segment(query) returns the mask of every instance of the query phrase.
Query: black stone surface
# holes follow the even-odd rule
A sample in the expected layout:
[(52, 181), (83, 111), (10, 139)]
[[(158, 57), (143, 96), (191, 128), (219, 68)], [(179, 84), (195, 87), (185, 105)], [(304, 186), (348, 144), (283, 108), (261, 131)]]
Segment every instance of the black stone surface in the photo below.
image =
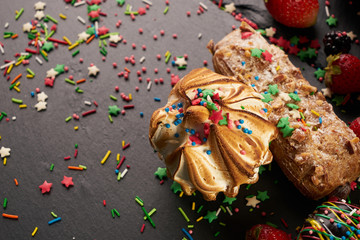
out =
[[(169, 10), (164, 16), (165, 1), (155, 0), (145, 15), (136, 17), (135, 22), (124, 14), (126, 6), (118, 7), (115, 0), (108, 0), (100, 5), (106, 16), (101, 16), (99, 26), (105, 25), (112, 32), (118, 32), (127, 40), (127, 44), (119, 43), (117, 48), (107, 47), (108, 53), (106, 61), (102, 61), (97, 39), (89, 44), (81, 44), (77, 49), (81, 52), (75, 57), (71, 56), (72, 51), (61, 45), (49, 53), (49, 61), (40, 65), (32, 57), (28, 66), (21, 65), (11, 70), (9, 82), (4, 76), (0, 76), (0, 112), (8, 113), (9, 123), (4, 118), (0, 123), (0, 146), (12, 148), (6, 166), (0, 165), (0, 204), (7, 198), (8, 202), (6, 209), (1, 208), (1, 213), (15, 214), (19, 216), (18, 221), (0, 217), (0, 239), (182, 239), (185, 237), (181, 229), (193, 225), (193, 239), (244, 239), (245, 231), (255, 224), (269, 222), (275, 224), (295, 237), (296, 229), (319, 202), (304, 198), (285, 177), (274, 162), (261, 176), (259, 182), (247, 189), (244, 185), (232, 207), (240, 210), (232, 216), (221, 211), (219, 218), (210, 224), (205, 220), (195, 221), (209, 211), (217, 211), (220, 205), (227, 206), (223, 201), (224, 197), (221, 193), (216, 202), (205, 202), (200, 195), (179, 197), (170, 190), (172, 180), (166, 180), (161, 186), (154, 174), (158, 167), (165, 167), (150, 147), (148, 139), (148, 125), (152, 112), (165, 104), (171, 88), (169, 75), (165, 68), (170, 67), (171, 72), (182, 77), (192, 69), (204, 66), (202, 61), (207, 60), (211, 69), (211, 55), (205, 47), (209, 40), (219, 41), (236, 26), (241, 25), (231, 15), (218, 9), (211, 1), (202, 1), (209, 9), (202, 14), (196, 15), (200, 1), (186, 0), (170, 1)], [(308, 29), (289, 29), (273, 21), (261, 0), (234, 1), (238, 7), (237, 11), (256, 23), (261, 28), (272, 26), (278, 29), (276, 37), (283, 36), (288, 39), (294, 35), (320, 39), (331, 29), (350, 31), (359, 34), (358, 1), (354, 0), (352, 6), (346, 1), (331, 1), (330, 12), (335, 14), (339, 21), (338, 27), (330, 28), (326, 25), (324, 4), (321, 0), (317, 25)], [(35, 17), (34, 0), (13, 1), (3, 0), (0, 6), (0, 35), (9, 30), (20, 35), (17, 39), (1, 39), (6, 53), (0, 56), (1, 65), (7, 60), (13, 60), (15, 53), (23, 52), (29, 41), (21, 26)], [(79, 35), (89, 24), (86, 6), (74, 7), (60, 0), (48, 0), (44, 13), (58, 19), (58, 29), (53, 37), (59, 39), (66, 36), (74, 43)], [(345, 106), (334, 106), (335, 110), (344, 121), (348, 122), (360, 115), (359, 101), (355, 101)], [(58, 64), (69, 66), (69, 72), (57, 76), (53, 89), (43, 85), (46, 72)], [(187, 70), (181, 70), (164, 63), (164, 53), (169, 50), (173, 56), (189, 55)], [(292, 63), (301, 68), (306, 79), (319, 88), (324, 88), (324, 84), (317, 81), (314, 76), (315, 69), (291, 55)], [(131, 166), (124, 179), (117, 182), (115, 172), (117, 152), (126, 157), (125, 163)], [(258, 191), (267, 191), (270, 197), (253, 210), (246, 206), (245, 196), (256, 195)], [(37, 112), (34, 106), (38, 101), (29, 94), (38, 87), (48, 95), (46, 111)], [(152, 218), (156, 225), (156, 229), (143, 220), (144, 213), (134, 199), (138, 195), (144, 201), (146, 210), (158, 209)], [(108, 106), (116, 105), (121, 108), (127, 104), (134, 104), (136, 108), (127, 110), (125, 115), (114, 116), (112, 124), (108, 118)], [(85, 92), (81, 94), (75, 92), (76, 87), (63, 81), (72, 74), (75, 80), (87, 78), (85, 83), (78, 85)], [(95, 101), (99, 104), (96, 114), (81, 118), (81, 113), (96, 107), (84, 105), (84, 101)], [(9, 89), (10, 82), (19, 73), (23, 73), (19, 93)], [(134, 96), (130, 103), (124, 102), (114, 90), (115, 86), (120, 86), (120, 92)], [(147, 91), (146, 77), (153, 79), (163, 77), (164, 84), (153, 84), (151, 90)], [(97, 77), (88, 77), (88, 68), (92, 62), (101, 70)], [(53, 184), (51, 193), (42, 194), (39, 187), (45, 180)], [(74, 186), (67, 189), (60, 183), (65, 175), (73, 178)], [(87, 171), (70, 171), (67, 166), (81, 164), (87, 166)], [(146, 5), (140, 1), (125, 1), (135, 10)], [(21, 110), (10, 98), (22, 99), (28, 107)], [(317, 61), (320, 67), (325, 65), (325, 55), (321, 47)], [(50, 226), (47, 222), (53, 219), (51, 212), (56, 213), (63, 220)], [(117, 76), (126, 67), (131, 70), (129, 80)], [(350, 194), (351, 202), (358, 203), (360, 198), (359, 189)], [(145, 65), (148, 73), (142, 74), (143, 82), (139, 82), (136, 74)], [(37, 74), (34, 79), (26, 79), (27, 66)], [(124, 56), (135, 56), (136, 62), (134, 66), (124, 61)], [(359, 45), (353, 44), (350, 53), (360, 57)], [(15, 22), (15, 11), (23, 7), (25, 11), (19, 19)], [(100, 162), (109, 149), (113, 152), (103, 166)], [(178, 210), (180, 206), (187, 214), (191, 222), (186, 222)], [(120, 218), (112, 218), (110, 211), (114, 208), (120, 212)], [(64, 121), (74, 113), (80, 115), (80, 120)], [(190, 210), (194, 201), (197, 209), (203, 204), (203, 209), (200, 213)], [(123, 140), (132, 146), (123, 151), (121, 145)], [(86, 26), (76, 20), (79, 15), (87, 21)], [(78, 144), (78, 157), (74, 159), (75, 144)], [(108, 97), (112, 94), (119, 98), (116, 103)], [(281, 217), (288, 223), (288, 229), (281, 224)], [(33, 238), (31, 234), (36, 226), (39, 230)], [(146, 56), (145, 63), (139, 64), (139, 58)], [(67, 16), (66, 20), (59, 19), (60, 12)], [(117, 20), (122, 20), (121, 28), (116, 28)], [(146, 226), (144, 233), (139, 233), (144, 222)], [(55, 166), (53, 171), (48, 170), (52, 162)], [(165, 36), (160, 36), (160, 29), (165, 30)], [(145, 52), (140, 48), (144, 43), (147, 47)], [(158, 53), (163, 58), (159, 61), (155, 58)], [(9, 29), (4, 29), (5, 22), (9, 22)], [(161, 98), (160, 102), (153, 101), (155, 96)], [(64, 161), (64, 157), (71, 155), (71, 160)], [(117, 62), (118, 67), (113, 69), (112, 62)], [(15, 187), (14, 178), (18, 179), (19, 185)], [(136, 50), (132, 49), (131, 43), (137, 44)], [(158, 74), (154, 74), (154, 68), (160, 69)], [(191, 11), (191, 16), (187, 18), (186, 11)], [(143, 34), (138, 33), (138, 28), (143, 28)], [(158, 36), (158, 40), (153, 40), (154, 33)], [(177, 34), (177, 39), (173, 39), (172, 34)], [(80, 63), (78, 58), (83, 58), (84, 62)], [(140, 112), (144, 112), (144, 117), (140, 117)], [(75, 126), (79, 127), (78, 131), (73, 130)], [(137, 85), (140, 91), (135, 91)], [(103, 206), (104, 199), (107, 205)]]

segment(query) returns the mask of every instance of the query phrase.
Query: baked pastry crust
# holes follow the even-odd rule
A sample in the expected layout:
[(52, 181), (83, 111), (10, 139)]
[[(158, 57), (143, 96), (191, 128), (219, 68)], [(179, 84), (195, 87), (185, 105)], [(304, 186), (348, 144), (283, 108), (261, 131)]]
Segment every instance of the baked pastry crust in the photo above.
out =
[(157, 152), (159, 156), (166, 164), (168, 176), (180, 184), (185, 194), (190, 195), (196, 190), (201, 191), (205, 200), (215, 200), (218, 193), (222, 192), (229, 197), (235, 197), (238, 193), (240, 185), (254, 183), (258, 180), (259, 166), (272, 162), (272, 155), (269, 149), (269, 142), (277, 136), (278, 129), (266, 119), (271, 110), (269, 105), (261, 101), (262, 96), (248, 86), (231, 77), (222, 76), (205, 68), (193, 70), (177, 83), (170, 93), (167, 104), (153, 113), (150, 123), (149, 134), (150, 143)]
[[(278, 47), (268, 43), (263, 37), (243, 21), (240, 28), (233, 31), (215, 45), (211, 40), (207, 46), (213, 55), (213, 63), (215, 71), (224, 75), (236, 77), (239, 81), (251, 86), (266, 97), (273, 109), (269, 117), (270, 121), (279, 127), (282, 132), (276, 140), (272, 142), (270, 148), (276, 161), (284, 173), (304, 195), (312, 199), (319, 199), (328, 195), (336, 195), (341, 198), (345, 198), (350, 192), (349, 183), (357, 179), (360, 173), (360, 146), (359, 139), (345, 123), (337, 117), (332, 108), (323, 95), (302, 76), (301, 71), (292, 64), (286, 54)], [(278, 91), (274, 95), (265, 93), (275, 86)], [(261, 56), (252, 54), (254, 49), (261, 51)]]

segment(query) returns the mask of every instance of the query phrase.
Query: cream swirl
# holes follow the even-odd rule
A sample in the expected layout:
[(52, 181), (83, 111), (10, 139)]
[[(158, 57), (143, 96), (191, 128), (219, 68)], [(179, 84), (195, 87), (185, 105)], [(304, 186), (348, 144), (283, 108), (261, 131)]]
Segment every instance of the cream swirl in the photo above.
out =
[(271, 110), (269, 105), (262, 101), (262, 96), (257, 93), (250, 87), (231, 77), (226, 77), (215, 73), (205, 68), (193, 70), (176, 84), (170, 93), (166, 106), (157, 110), (153, 114), (150, 122), (149, 137), (152, 146), (157, 151), (160, 158), (165, 161), (168, 176), (180, 184), (185, 194), (190, 195), (196, 190), (202, 193), (206, 200), (215, 200), (218, 193), (222, 192), (229, 197), (233, 197), (237, 195), (241, 184), (252, 184), (258, 180), (258, 172), (259, 166), (272, 162), (272, 155), (269, 149), (269, 142), (277, 136), (277, 128), (266, 119)]

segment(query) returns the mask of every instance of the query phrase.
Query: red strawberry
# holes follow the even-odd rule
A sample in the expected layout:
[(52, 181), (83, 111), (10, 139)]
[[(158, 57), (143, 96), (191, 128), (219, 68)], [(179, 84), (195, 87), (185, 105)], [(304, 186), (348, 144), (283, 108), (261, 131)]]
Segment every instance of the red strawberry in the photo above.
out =
[(360, 138), (360, 117), (358, 117), (353, 121), (352, 121), (350, 125), (350, 129), (352, 129), (356, 135), (356, 136)]
[(287, 233), (279, 229), (273, 227), (266, 224), (258, 224), (254, 226), (251, 229), (246, 232), (246, 240), (291, 240), (291, 239)]
[(265, 4), (268, 10), (275, 20), (289, 27), (306, 28), (312, 26), (316, 23), (319, 6), (318, 0), (265, 0)]
[(357, 57), (350, 54), (340, 54), (336, 55), (331, 55), (327, 58), (328, 66), (324, 69), (326, 70), (325, 79), (325, 83), (328, 88), (330, 88), (333, 93), (340, 94), (345, 94), (357, 92), (360, 92), (360, 61)]

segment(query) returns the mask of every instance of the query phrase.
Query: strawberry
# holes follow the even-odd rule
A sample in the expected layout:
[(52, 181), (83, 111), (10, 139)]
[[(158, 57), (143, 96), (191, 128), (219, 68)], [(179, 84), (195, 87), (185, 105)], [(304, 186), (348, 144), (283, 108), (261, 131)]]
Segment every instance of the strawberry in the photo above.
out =
[(247, 231), (245, 240), (291, 240), (291, 239), (287, 233), (281, 230), (266, 224), (257, 224)]
[(265, 0), (265, 4), (268, 10), (275, 20), (289, 27), (302, 28), (306, 28), (312, 26), (316, 23), (319, 6), (318, 0)]
[(340, 94), (347, 94), (356, 92), (360, 92), (360, 61), (357, 57), (350, 54), (340, 54), (336, 55), (331, 55), (327, 58), (328, 66), (324, 69), (326, 70), (325, 77), (325, 83), (328, 88), (330, 88), (333, 93)]
[(358, 117), (353, 121), (352, 121), (350, 125), (350, 129), (352, 129), (356, 135), (356, 136), (360, 138), (360, 117)]

